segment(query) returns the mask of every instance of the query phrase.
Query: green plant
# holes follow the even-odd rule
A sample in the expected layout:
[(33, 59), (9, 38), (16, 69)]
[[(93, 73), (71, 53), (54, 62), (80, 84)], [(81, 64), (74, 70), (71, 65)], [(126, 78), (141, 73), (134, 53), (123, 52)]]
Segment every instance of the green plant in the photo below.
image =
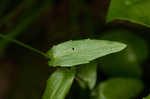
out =
[[(2, 38), (6, 39), (22, 46), (38, 53), (42, 55), (46, 58), (50, 59), (49, 64), (49, 66), (58, 67), (62, 67), (62, 68), (55, 71), (50, 77), (47, 82), (46, 90), (45, 91), (42, 99), (64, 99), (70, 88), (76, 75), (80, 85), (84, 86), (88, 86), (89, 89), (93, 89), (96, 83), (96, 65), (98, 64), (93, 63), (89, 63), (93, 60), (106, 55), (117, 52), (123, 50), (126, 46), (125, 44), (117, 42), (112, 41), (100, 40), (93, 40), (89, 39), (72, 41), (68, 41), (57, 45), (52, 47), (48, 52), (47, 54), (46, 54), (31, 47), (20, 42), (9, 38), (9, 37), (2, 35), (0, 35)], [(80, 68), (73, 68), (74, 66), (78, 66), (79, 64), (80, 66)], [(87, 64), (85, 65), (81, 65), (82, 64)], [(68, 67), (72, 67), (72, 68), (68, 68)]]
[(144, 10), (147, 9), (149, 9), (150, 5), (150, 1), (148, 0), (143, 1), (145, 2), (138, 0), (124, 0), (126, 1), (118, 0), (112, 0), (110, 4), (109, 10), (107, 18), (107, 22), (109, 22), (115, 19), (126, 20), (139, 24), (141, 24), (149, 27), (150, 19), (149, 15), (150, 15), (148, 10)]
[[(103, 98), (108, 99), (130, 99), (136, 97), (141, 91), (142, 89), (143, 91), (143, 83), (139, 80), (134, 79), (130, 78), (113, 78), (111, 79), (110, 79), (98, 85), (98, 86), (92, 93), (93, 97), (92, 95), (93, 98), (91, 99), (99, 99)], [(121, 86), (121, 90), (120, 88)]]
[[(35, 95), (32, 93), (29, 95), (34, 97), (35, 99), (39, 98), (46, 99), (62, 99), (69, 98), (73, 99), (81, 93), (78, 98), (81, 99), (133, 99), (137, 98), (142, 97), (149, 93), (144, 90), (149, 90), (148, 82), (142, 79), (147, 72), (143, 71), (146, 66), (146, 61), (149, 57), (149, 46), (145, 39), (150, 37), (144, 34), (136, 34), (150, 29), (144, 29), (140, 27), (131, 27), (139, 24), (144, 27), (149, 27), (150, 23), (149, 11), (150, 5), (150, 0), (140, 1), (142, 0), (111, 0), (110, 3), (106, 19), (106, 23), (111, 22), (113, 23), (109, 24), (102, 23), (103, 20), (99, 22), (94, 15), (92, 7), (90, 8), (87, 2), (91, 2), (91, 0), (68, 0), (64, 1), (64, 9), (69, 8), (66, 12), (62, 10), (62, 6), (58, 6), (57, 2), (63, 2), (60, 0), (42, 0), (44, 1), (36, 0), (28, 0), (16, 1), (14, 8), (8, 7), (12, 0), (0, 0), (0, 29), (3, 33), (0, 33), (1, 40), (0, 45), (0, 57), (3, 58), (6, 56), (8, 46), (11, 42), (19, 45), (32, 51), (37, 53), (45, 58), (51, 72), (47, 73), (52, 73), (49, 77), (45, 86), (45, 81), (40, 91), (44, 86), (44, 91)], [(50, 26), (50, 31), (42, 31), (42, 33), (45, 32), (52, 37), (48, 39), (49, 43), (55, 39), (50, 40), (57, 35), (60, 44), (52, 43), (53, 46), (49, 49), (47, 53), (43, 52), (24, 43), (16, 39), (20, 36), (21, 32), (25, 32), (29, 26), (31, 26), (35, 21), (50, 13), (55, 20), (49, 20), (51, 24), (47, 26), (48, 30)], [(31, 76), (30, 79), (26, 80), (23, 75), (21, 80), (24, 79), (22, 85), (27, 88), (25, 88), (26, 92), (30, 93), (31, 92), (30, 87), (33, 85), (27, 86), (25, 81), (29, 81), (35, 77), (40, 78), (42, 66), (41, 65), (39, 69), (40, 73), (39, 72), (33, 76), (32, 75), (37, 66), (29, 68), (31, 73), (28, 74), (28, 70), (26, 70), (28, 75), (27, 76)], [(71, 38), (67, 37), (72, 40), (60, 43), (61, 39), (59, 39), (62, 35), (67, 36), (71, 34)], [(119, 20), (128, 27), (118, 26), (114, 28), (113, 26), (116, 21), (114, 20)], [(20, 97), (14, 96), (16, 97), (12, 99), (22, 98), (23, 99), (27, 98), (30, 99), (28, 95), (23, 98), (21, 92), (17, 90), (17, 95), (19, 93)], [(61, 15), (63, 11), (67, 16), (62, 16), (57, 13), (57, 7), (61, 10)], [(97, 30), (96, 28), (102, 28), (101, 34), (96, 34)], [(5, 29), (1, 29), (3, 25), (9, 26)], [(36, 25), (34, 30), (38, 31), (40, 30)], [(30, 34), (32, 35), (31, 39), (36, 38), (34, 34)], [(149, 95), (147, 97), (142, 99), (149, 99)], [(127, 20), (130, 25), (125, 23)], [(84, 38), (93, 38), (91, 39), (82, 39)], [(100, 24), (105, 26), (99, 27)], [(56, 11), (54, 15), (51, 13)], [(103, 12), (100, 16), (104, 16)], [(26, 58), (22, 60), (26, 62)], [(100, 0), (92, 0), (95, 1), (102, 1)], [(49, 21), (44, 24), (49, 24)], [(112, 24), (111, 28), (108, 27)], [(22, 87), (23, 92), (25, 92)], [(97, 22), (92, 21), (96, 20)], [(98, 11), (97, 13), (102, 11)]]

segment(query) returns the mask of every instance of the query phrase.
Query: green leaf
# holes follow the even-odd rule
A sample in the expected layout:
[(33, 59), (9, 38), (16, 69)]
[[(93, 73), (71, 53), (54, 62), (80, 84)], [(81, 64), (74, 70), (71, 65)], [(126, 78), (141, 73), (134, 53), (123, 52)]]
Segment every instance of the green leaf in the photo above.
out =
[(102, 72), (103, 71), (106, 75), (118, 77), (118, 76), (125, 77), (138, 77), (138, 78), (142, 76), (142, 70), (140, 66), (140, 64), (141, 64), (147, 59), (148, 55), (148, 46), (145, 40), (137, 35), (136, 35), (131, 32), (127, 30), (122, 29), (118, 29), (116, 30), (112, 30), (104, 33), (104, 34), (100, 39), (114, 40), (117, 41), (125, 43), (129, 46), (124, 50), (118, 53), (115, 53), (104, 57), (100, 59), (101, 67), (100, 66)]
[(92, 92), (92, 96), (93, 98), (91, 99), (132, 99), (136, 97), (136, 96), (140, 94), (140, 93), (143, 89), (143, 83), (139, 80), (128, 78), (114, 78), (107, 80), (102, 83), (100, 83), (96, 89)]
[(49, 65), (52, 66), (57, 66), (68, 67), (83, 64), (89, 63), (91, 61), (100, 57), (113, 53), (123, 50), (126, 46), (125, 44), (111, 41), (101, 40), (96, 40), (86, 39), (84, 40), (68, 41), (57, 45), (52, 47), (48, 52), (49, 58), (50, 56), (51, 61), (49, 61)]
[(145, 99), (150, 99), (150, 95), (146, 96), (148, 97), (142, 98)]
[(109, 22), (115, 19), (119, 19), (126, 20), (140, 24), (150, 27), (150, 13), (148, 9), (150, 9), (150, 0), (111, 0), (111, 1), (108, 13), (107, 20)]
[(72, 70), (64, 69), (60, 69), (56, 71), (50, 76), (50, 77), (47, 82), (47, 85), (42, 99), (65, 99), (65, 97), (69, 91), (70, 88), (73, 82), (75, 76), (75, 72)]
[(78, 68), (77, 77), (80, 79), (77, 79), (78, 82), (81, 87), (85, 89), (88, 87), (89, 89), (93, 89), (95, 87), (97, 76), (97, 63), (96, 62), (92, 62), (87, 64), (82, 65)]

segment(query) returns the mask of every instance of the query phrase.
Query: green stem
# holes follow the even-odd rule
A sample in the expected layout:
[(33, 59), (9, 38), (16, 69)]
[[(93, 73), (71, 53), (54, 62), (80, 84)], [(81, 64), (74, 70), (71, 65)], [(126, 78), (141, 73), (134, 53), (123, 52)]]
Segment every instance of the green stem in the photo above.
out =
[(24, 43), (14, 39), (12, 39), (2, 34), (0, 34), (0, 36), (1, 38), (6, 39), (6, 40), (21, 46), (35, 52), (43, 56), (44, 56), (44, 57), (49, 59), (48, 55), (45, 53), (41, 51), (30, 46), (26, 44), (24, 44)]
[[(43, 4), (41, 4), (41, 6), (38, 10), (37, 8), (35, 12), (34, 10), (34, 13), (25, 19), (24, 18), (23, 22), (20, 23), (22, 24), (18, 24), (15, 29), (14, 29), (9, 33), (6, 35), (8, 36), (2, 35), (0, 37), (7, 39), (8, 40), (5, 40), (1, 41), (0, 46), (1, 47), (0, 54), (5, 52), (5, 48), (7, 47), (8, 43), (8, 41), (12, 41), (17, 44), (20, 43), (18, 44), (29, 49), (33, 51), (33, 50), (38, 53), (40, 53), (40, 54), (46, 56), (46, 57), (48, 56), (44, 54), (46, 53), (44, 53), (41, 54), (41, 52), (36, 50), (36, 49), (33, 48), (27, 45), (23, 44), (21, 44), (23, 43), (13, 39), (15, 38), (30, 25), (32, 24), (32, 22), (39, 18), (39, 17), (43, 11), (44, 11), (52, 5), (53, 0), (45, 0)], [(1, 20), (0, 24), (6, 24), (9, 20), (11, 17), (15, 15), (13, 11), (12, 13), (11, 13), (7, 16), (5, 17)]]

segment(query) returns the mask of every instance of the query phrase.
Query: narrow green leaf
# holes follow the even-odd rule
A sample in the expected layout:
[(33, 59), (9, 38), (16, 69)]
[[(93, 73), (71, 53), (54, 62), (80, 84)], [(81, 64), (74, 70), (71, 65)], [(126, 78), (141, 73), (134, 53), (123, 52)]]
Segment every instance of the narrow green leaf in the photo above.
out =
[(57, 66), (68, 67), (83, 64), (88, 63), (93, 60), (106, 55), (117, 52), (123, 50), (126, 46), (125, 44), (117, 42), (102, 40), (96, 40), (86, 39), (84, 40), (68, 41), (52, 47), (48, 52), (48, 54), (51, 59), (51, 61), (49, 61), (49, 65), (52, 66)]
[(69, 91), (70, 88), (73, 82), (75, 76), (75, 72), (72, 70), (64, 69), (60, 69), (56, 71), (50, 76), (50, 77), (47, 82), (47, 85), (42, 99), (65, 99), (65, 97)]
[(145, 99), (150, 99), (150, 95), (146, 96), (148, 97), (142, 98)]
[(150, 0), (111, 0), (111, 1), (108, 14), (107, 20), (108, 22), (113, 20), (116, 19), (121, 19), (126, 20), (140, 24), (150, 27), (150, 13), (148, 9), (150, 9)]
[(77, 77), (80, 79), (77, 80), (79, 84), (82, 88), (87, 88), (88, 86), (89, 89), (93, 89), (95, 87), (97, 76), (97, 63), (96, 62), (92, 62), (90, 63), (79, 66), (81, 67), (78, 69)]
[(97, 88), (92, 92), (92, 96), (93, 98), (91, 99), (132, 99), (136, 97), (143, 89), (143, 83), (139, 80), (128, 78), (113, 78), (108, 80), (107, 80), (104, 82), (99, 84)]

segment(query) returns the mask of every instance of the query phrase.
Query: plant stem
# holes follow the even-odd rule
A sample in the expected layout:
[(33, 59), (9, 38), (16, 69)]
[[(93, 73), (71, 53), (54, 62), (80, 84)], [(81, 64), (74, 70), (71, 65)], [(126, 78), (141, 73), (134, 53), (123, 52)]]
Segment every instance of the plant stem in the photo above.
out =
[(48, 55), (45, 53), (41, 51), (30, 46), (26, 44), (24, 44), (24, 43), (14, 39), (12, 39), (2, 34), (0, 34), (0, 36), (1, 38), (6, 39), (6, 40), (21, 46), (35, 52), (43, 56), (44, 56), (44, 57), (49, 59)]
[[(8, 41), (12, 41), (17, 44), (27, 48), (35, 52), (40, 53), (40, 54), (45, 56), (47, 57), (47, 55), (44, 55), (46, 54), (42, 52), (27, 45), (19, 41), (15, 40), (14, 39), (23, 31), (32, 24), (32, 22), (39, 18), (41, 14), (42, 13), (52, 5), (53, 0), (45, 0), (43, 4), (41, 4), (41, 7), (35, 10), (34, 13), (33, 13), (18, 24), (15, 28), (16, 29), (11, 30), (10, 33), (6, 34), (8, 35), (2, 35), (1, 33), (0, 37), (7, 39), (8, 40), (2, 40), (0, 44), (1, 49), (0, 52), (0, 57), (2, 52), (3, 54), (5, 51), (5, 49), (8, 45)], [(15, 9), (14, 11), (7, 16), (6, 16), (1, 20), (0, 24), (7, 24), (9, 20), (12, 16), (13, 17), (16, 13)], [(25, 3), (25, 0), (24, 1)]]

